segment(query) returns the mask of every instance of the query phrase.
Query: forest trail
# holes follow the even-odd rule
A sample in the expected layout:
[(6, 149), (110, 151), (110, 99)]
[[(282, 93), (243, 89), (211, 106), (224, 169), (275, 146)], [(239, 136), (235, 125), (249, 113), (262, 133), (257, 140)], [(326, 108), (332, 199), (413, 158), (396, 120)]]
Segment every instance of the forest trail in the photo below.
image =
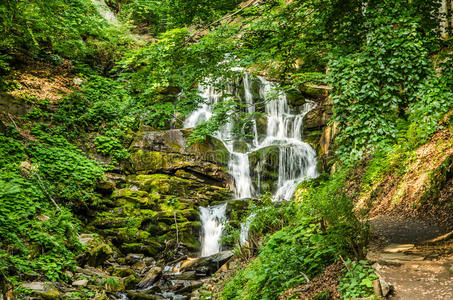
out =
[(438, 237), (448, 231), (431, 222), (412, 217), (390, 215), (377, 217), (370, 220), (372, 231), (372, 239), (367, 257), (371, 262), (375, 262), (374, 267), (377, 274), (384, 280), (383, 289), (386, 282), (391, 288), (392, 292), (388, 294), (388, 299), (409, 300), (453, 299), (453, 242), (449, 240), (429, 245), (425, 241)]

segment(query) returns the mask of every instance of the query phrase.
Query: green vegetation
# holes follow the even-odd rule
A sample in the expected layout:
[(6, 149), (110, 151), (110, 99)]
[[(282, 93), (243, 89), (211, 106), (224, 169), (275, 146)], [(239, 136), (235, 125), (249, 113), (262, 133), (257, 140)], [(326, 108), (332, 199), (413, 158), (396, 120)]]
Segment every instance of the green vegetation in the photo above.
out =
[(373, 270), (370, 266), (366, 261), (361, 260), (357, 262), (355, 261), (346, 261), (345, 265), (347, 268), (345, 273), (343, 277), (340, 282), (338, 289), (340, 292), (341, 296), (345, 299), (364, 297), (370, 296), (373, 292), (373, 280), (377, 279), (377, 276), (375, 275)]

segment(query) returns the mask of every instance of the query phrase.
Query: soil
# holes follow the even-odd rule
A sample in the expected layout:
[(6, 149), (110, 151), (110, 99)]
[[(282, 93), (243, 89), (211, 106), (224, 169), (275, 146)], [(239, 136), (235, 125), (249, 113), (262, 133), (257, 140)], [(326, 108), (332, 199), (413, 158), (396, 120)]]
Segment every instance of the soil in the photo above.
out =
[(430, 245), (425, 242), (452, 230), (444, 225), (439, 225), (435, 221), (409, 217), (402, 215), (395, 214), (373, 218), (370, 222), (372, 227), (372, 238), (369, 249), (368, 259), (375, 262), (374, 266), (377, 274), (394, 289), (387, 299), (410, 300), (453, 299), (453, 241), (449, 240)]

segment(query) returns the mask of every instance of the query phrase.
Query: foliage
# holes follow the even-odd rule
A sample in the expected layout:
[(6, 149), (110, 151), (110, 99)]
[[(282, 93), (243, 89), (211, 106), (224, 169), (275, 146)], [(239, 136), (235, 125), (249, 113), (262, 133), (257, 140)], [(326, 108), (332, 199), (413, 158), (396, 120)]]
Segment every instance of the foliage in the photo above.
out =
[(410, 123), (406, 133), (407, 144), (412, 148), (419, 146), (427, 142), (432, 135), (438, 128), (438, 123), (445, 114), (453, 108), (453, 91), (449, 82), (450, 79), (446, 76), (431, 76), (424, 81), (421, 86), (414, 96), (418, 99), (409, 108), (409, 112), (410, 112), (408, 120)]
[(117, 28), (111, 25), (99, 15), (93, 3), (88, 0), (64, 0), (48, 1), (44, 0), (30, 1), (7, 0), (0, 3), (0, 22), (2, 26), (0, 33), (0, 51), (2, 55), (20, 52), (26, 53), (36, 58), (41, 58), (59, 65), (63, 58), (72, 58), (82, 63), (103, 68), (108, 68), (112, 61), (118, 59), (123, 51), (131, 46), (132, 40), (128, 35), (123, 33), (124, 29)]
[(95, 162), (88, 159), (80, 149), (71, 144), (61, 136), (51, 134), (45, 126), (37, 126), (31, 132), (36, 135), (37, 141), (31, 143), (26, 149), (32, 163), (38, 167), (38, 173), (44, 187), (45, 191), (55, 198), (65, 202), (70, 205), (80, 206), (92, 200), (92, 194), (95, 182), (103, 176), (102, 168)]
[(306, 282), (305, 278), (302, 273), (306, 274), (309, 278), (320, 272), (323, 268), (334, 261), (337, 250), (332, 241), (332, 236), (324, 234), (321, 229), (320, 225), (315, 223), (313, 219), (301, 219), (298, 226), (286, 227), (272, 235), (262, 248), (257, 258), (243, 270), (239, 271), (233, 279), (225, 287), (222, 294), (222, 299), (275, 299), (286, 289), (299, 285)]
[(367, 223), (359, 220), (359, 218), (354, 211), (353, 201), (353, 195), (346, 194), (346, 181), (350, 172), (350, 168), (344, 168), (331, 176), (321, 176), (315, 179), (303, 182), (299, 187), (298, 193), (296, 195), (296, 199), (300, 204), (300, 215), (316, 217), (321, 219), (327, 233), (332, 232), (337, 234), (335, 241), (340, 249), (347, 249), (358, 258), (364, 257), (364, 249), (367, 245), (369, 228)]
[(334, 121), (338, 122), (340, 132), (336, 141), (338, 154), (344, 158), (355, 159), (361, 157), (364, 151), (380, 143), (390, 143), (395, 141), (398, 135), (397, 120), (405, 116), (405, 112), (409, 104), (416, 102), (415, 95), (421, 82), (430, 72), (428, 56), (428, 49), (422, 36), (417, 17), (411, 9), (403, 8), (404, 3), (398, 2), (391, 4), (385, 1), (373, 7), (367, 7), (366, 14), (368, 20), (366, 24), (368, 29), (366, 38), (367, 42), (360, 51), (349, 55), (333, 58), (330, 63), (334, 93), (332, 100), (334, 104)]
[(133, 0), (131, 1), (125, 1), (121, 8), (120, 15), (127, 20), (131, 20), (141, 28), (145, 26), (151, 26), (151, 33), (156, 34), (163, 31), (185, 26), (193, 24), (197, 26), (205, 25), (214, 21), (233, 9), (241, 2), (237, 0), (221, 0), (217, 1), (199, 0)]
[[(47, 126), (37, 126), (30, 131), (35, 136), (25, 144), (19, 133), (10, 127), (0, 137), (0, 201), (0, 272), (1, 276), (33, 275), (44, 276), (52, 281), (64, 279), (63, 271), (75, 265), (75, 256), (81, 248), (78, 238), (79, 223), (65, 205), (69, 206), (80, 206), (84, 201), (88, 201), (95, 197), (93, 190), (94, 183), (102, 176), (102, 169), (98, 164), (90, 160), (77, 148), (58, 135), (51, 135)], [(51, 200), (58, 201), (59, 207), (55, 207)]]
[(349, 260), (345, 262), (346, 268), (346, 272), (342, 277), (340, 281), (338, 289), (343, 299), (359, 298), (363, 297), (367, 297), (373, 295), (373, 280), (377, 279), (377, 276), (375, 275), (373, 270), (367, 262), (362, 260), (358, 261), (351, 261)]

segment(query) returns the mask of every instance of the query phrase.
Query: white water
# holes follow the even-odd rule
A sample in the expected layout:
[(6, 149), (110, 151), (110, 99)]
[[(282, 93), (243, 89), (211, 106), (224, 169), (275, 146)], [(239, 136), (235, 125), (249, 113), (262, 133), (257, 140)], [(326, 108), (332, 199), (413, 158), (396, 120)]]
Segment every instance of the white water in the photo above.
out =
[(95, 6), (99, 14), (105, 19), (109, 22), (116, 25), (118, 24), (118, 21), (115, 15), (110, 9), (107, 5), (104, 0), (92, 0), (92, 2)]
[(212, 255), (220, 252), (221, 248), (221, 237), (223, 232), (224, 224), (226, 217), (226, 203), (220, 205), (209, 207), (200, 207), (200, 217), (202, 224), (202, 243), (201, 256), (203, 257)]
[[(247, 105), (247, 113), (255, 114), (257, 100), (264, 101), (264, 111), (266, 118), (266, 133), (261, 135), (258, 133), (256, 116), (252, 121), (251, 128), (247, 129), (252, 136), (251, 140), (246, 143), (247, 149), (245, 153), (235, 151), (233, 142), (245, 140), (235, 138), (233, 134), (233, 124), (231, 120), (226, 122), (215, 135), (218, 139), (222, 141), (230, 154), (228, 165), (228, 171), (234, 179), (234, 192), (237, 199), (257, 197), (258, 193), (269, 192), (261, 190), (261, 162), (258, 162), (257, 171), (257, 178), (251, 178), (249, 158), (251, 154), (263, 148), (271, 146), (277, 146), (279, 151), (278, 164), (273, 167), (278, 174), (275, 190), (272, 191), (274, 201), (290, 200), (294, 193), (298, 183), (307, 178), (313, 178), (317, 176), (316, 167), (317, 163), (316, 152), (306, 143), (302, 139), (303, 117), (316, 106), (314, 102), (307, 101), (303, 108), (298, 112), (293, 111), (290, 107), (285, 93), (277, 90), (276, 85), (262, 77), (258, 77), (260, 82), (259, 91), (259, 99), (254, 99), (250, 74), (245, 74), (243, 78), (244, 90), (243, 102)], [(213, 113), (214, 106), (222, 100), (222, 93), (212, 85), (199, 86), (200, 95), (205, 101), (185, 120), (184, 128), (192, 128), (209, 119)], [(202, 256), (217, 253), (220, 249), (220, 240), (223, 228), (221, 225), (202, 221), (204, 235), (210, 231), (210, 238), (203, 238), (202, 249)], [(252, 216), (246, 223), (241, 225), (241, 243), (246, 241)], [(201, 208), (203, 218), (211, 218), (219, 212)], [(234, 94), (233, 87), (229, 87), (225, 93)], [(253, 179), (259, 183), (254, 187)], [(214, 236), (219, 239), (213, 241)], [(208, 217), (208, 211), (212, 216)]]

